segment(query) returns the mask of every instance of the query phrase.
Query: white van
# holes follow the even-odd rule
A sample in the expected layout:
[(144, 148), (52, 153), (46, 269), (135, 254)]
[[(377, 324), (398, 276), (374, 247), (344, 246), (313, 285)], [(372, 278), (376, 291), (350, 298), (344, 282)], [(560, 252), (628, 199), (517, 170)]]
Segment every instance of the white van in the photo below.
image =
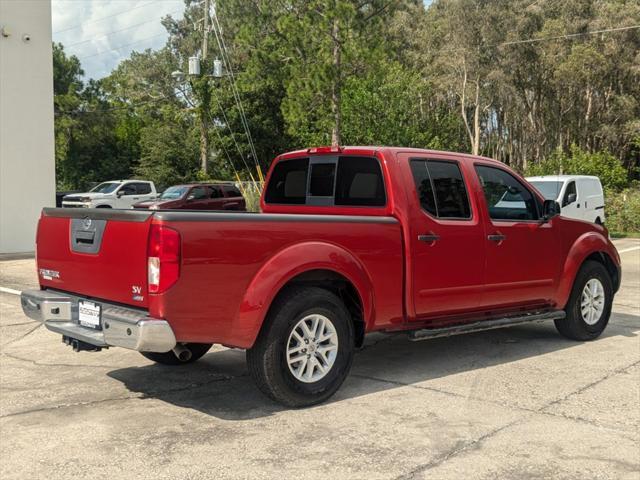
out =
[(605, 219), (603, 190), (599, 178), (595, 176), (565, 175), (552, 175), (548, 176), (526, 177), (527, 181), (533, 185), (546, 199), (557, 200), (561, 207), (561, 216), (578, 219), (604, 225)]

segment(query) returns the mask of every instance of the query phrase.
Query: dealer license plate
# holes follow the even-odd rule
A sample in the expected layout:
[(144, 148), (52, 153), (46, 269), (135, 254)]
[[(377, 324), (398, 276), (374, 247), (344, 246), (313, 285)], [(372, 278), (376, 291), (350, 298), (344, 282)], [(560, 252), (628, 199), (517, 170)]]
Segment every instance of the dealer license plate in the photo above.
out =
[(100, 319), (101, 313), (101, 306), (93, 302), (81, 300), (79, 302), (79, 321), (80, 325), (91, 328), (96, 329), (101, 329)]

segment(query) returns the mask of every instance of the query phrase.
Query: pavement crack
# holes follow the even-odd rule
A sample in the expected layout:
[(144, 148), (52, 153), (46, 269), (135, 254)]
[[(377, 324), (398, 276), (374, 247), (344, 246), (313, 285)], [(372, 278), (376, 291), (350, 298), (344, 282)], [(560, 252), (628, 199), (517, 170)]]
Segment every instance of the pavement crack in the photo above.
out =
[(640, 364), (640, 359), (626, 366), (615, 369), (610, 372), (604, 376), (577, 389), (567, 394), (560, 398), (554, 400), (548, 403), (539, 409), (541, 412), (553, 406), (563, 402), (573, 396), (581, 393), (613, 377), (614, 376), (624, 372)]
[(43, 325), (42, 323), (38, 323), (35, 327), (31, 329), (22, 335), (1, 345), (3, 347), (5, 347), (16, 342), (21, 340), (25, 338)]
[(82, 402), (65, 403), (48, 407), (40, 407), (11, 413), (3, 415), (0, 415), (0, 418), (7, 418), (31, 414), (34, 413), (44, 412), (81, 406), (81, 407), (94, 405), (109, 402), (121, 401), (143, 397), (141, 395), (126, 395), (128, 396), (114, 397), (97, 400)]
[(113, 397), (96, 400), (81, 402), (65, 403), (47, 407), (39, 407), (7, 414), (0, 415), (0, 419), (26, 415), (33, 413), (46, 412), (69, 408), (92, 406), (98, 404), (110, 402), (124, 401), (134, 399), (146, 400), (147, 399), (158, 399), (162, 400), (161, 396), (174, 393), (191, 390), (219, 382), (228, 381), (249, 375), (247, 374), (235, 376), (223, 376), (201, 382), (193, 383), (175, 388), (140, 391), (131, 394), (118, 397)]
[(485, 441), (506, 429), (511, 427), (522, 421), (524, 418), (520, 418), (492, 430), (471, 441), (465, 442), (459, 442), (455, 447), (426, 463), (419, 465), (407, 473), (396, 477), (395, 480), (413, 480), (420, 474), (440, 465), (452, 458), (473, 448), (477, 448)]
[(110, 369), (115, 367), (112, 365), (100, 365), (78, 364), (56, 363), (42, 363), (35, 360), (25, 358), (12, 354), (3, 351), (0, 355), (5, 356), (18, 361), (21, 361), (32, 364), (36, 366), (55, 367), (62, 367), (85, 368), (93, 368)]
[[(544, 411), (551, 405), (547, 403), (536, 409), (497, 401), (477, 396), (465, 395), (432, 387), (420, 385), (415, 385), (397, 381), (383, 379), (376, 377), (358, 374), (351, 374), (351, 376), (368, 380), (416, 389), (434, 392), (465, 400), (472, 400), (533, 414), (538, 414), (550, 417), (559, 418), (609, 430), (618, 434), (626, 436), (630, 433), (626, 430), (606, 425), (576, 416), (570, 416), (557, 412)], [(623, 372), (640, 362), (635, 363), (619, 370)]]
[(30, 324), (37, 323), (37, 321), (26, 321), (28, 322), (23, 322), (7, 324), (0, 325), (0, 327), (8, 327), (15, 326), (26, 325)]

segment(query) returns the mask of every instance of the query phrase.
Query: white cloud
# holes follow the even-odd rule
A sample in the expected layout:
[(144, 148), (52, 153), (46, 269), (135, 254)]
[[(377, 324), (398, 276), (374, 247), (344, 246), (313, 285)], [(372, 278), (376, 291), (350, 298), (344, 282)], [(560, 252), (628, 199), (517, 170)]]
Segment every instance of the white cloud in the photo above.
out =
[(150, 48), (159, 48), (165, 44), (168, 36), (160, 21), (167, 13), (176, 18), (181, 18), (184, 10), (184, 0), (52, 0), (52, 19), (53, 41), (63, 43), (66, 53), (76, 55), (80, 60), (87, 78), (100, 78), (109, 74), (121, 60), (128, 57), (133, 50), (140, 51)]

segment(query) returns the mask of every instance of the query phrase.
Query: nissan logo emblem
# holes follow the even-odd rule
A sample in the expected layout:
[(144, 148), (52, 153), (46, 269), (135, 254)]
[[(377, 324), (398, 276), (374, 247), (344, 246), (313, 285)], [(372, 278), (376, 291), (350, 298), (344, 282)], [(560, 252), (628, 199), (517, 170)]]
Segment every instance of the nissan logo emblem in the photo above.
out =
[(82, 225), (84, 230), (88, 230), (92, 225), (92, 220), (89, 218), (85, 218)]

